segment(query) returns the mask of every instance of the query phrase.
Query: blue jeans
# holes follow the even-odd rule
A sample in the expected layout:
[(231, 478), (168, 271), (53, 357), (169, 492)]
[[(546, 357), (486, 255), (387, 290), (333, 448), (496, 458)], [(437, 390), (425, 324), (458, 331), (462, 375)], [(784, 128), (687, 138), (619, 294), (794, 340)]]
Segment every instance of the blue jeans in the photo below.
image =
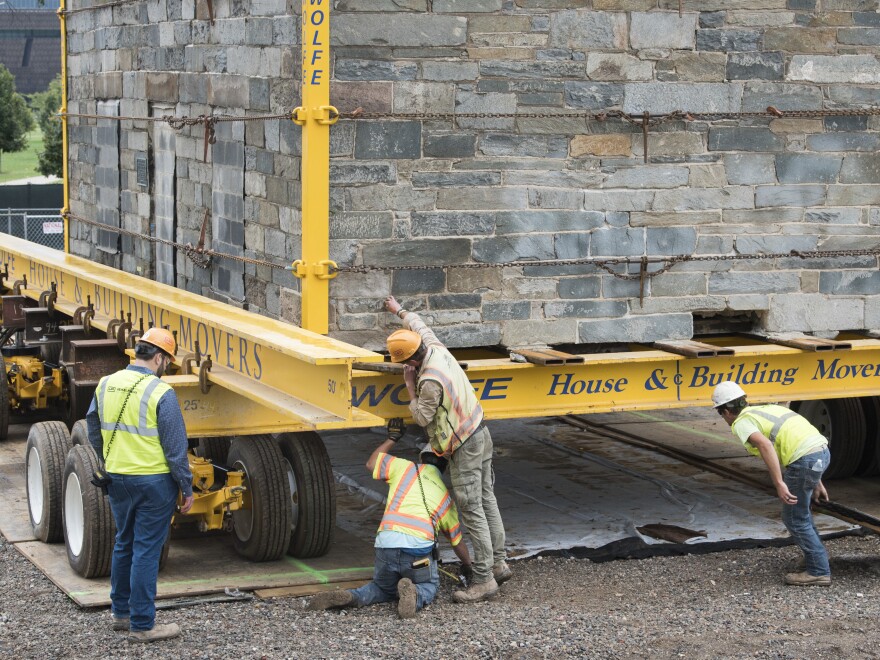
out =
[(810, 509), (811, 497), (830, 461), (830, 453), (827, 447), (819, 451), (809, 454), (789, 464), (784, 470), (783, 479), (788, 488), (799, 500), (793, 505), (783, 504), (782, 520), (797, 544), (804, 553), (807, 573), (814, 576), (830, 576), (830, 569), (828, 556), (815, 527)]
[(417, 568), (412, 567), (413, 562), (418, 561), (422, 558), (408, 554), (397, 548), (375, 548), (375, 564), (373, 581), (357, 589), (350, 590), (354, 597), (356, 606), (361, 607), (377, 603), (393, 601), (398, 599), (397, 584), (400, 579), (408, 578), (415, 584), (417, 591), (417, 609), (421, 609), (433, 601), (439, 587), (439, 575), (437, 562), (428, 554), (429, 565)]
[(131, 475), (111, 474), (112, 482), (108, 489), (111, 507), (117, 530), (111, 568), (111, 590), (112, 612), (117, 617), (130, 619), (130, 631), (150, 630), (154, 627), (158, 568), (162, 549), (170, 530), (170, 524), (179, 492), (179, 488), (170, 474), (144, 475)]

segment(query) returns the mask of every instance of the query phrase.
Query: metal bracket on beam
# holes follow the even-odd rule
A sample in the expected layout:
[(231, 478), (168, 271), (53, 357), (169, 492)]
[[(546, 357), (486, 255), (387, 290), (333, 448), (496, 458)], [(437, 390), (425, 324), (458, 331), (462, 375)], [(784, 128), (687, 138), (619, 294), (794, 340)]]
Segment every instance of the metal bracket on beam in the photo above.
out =
[(733, 348), (720, 347), (692, 340), (670, 340), (672, 341), (655, 342), (650, 345), (655, 348), (684, 357), (699, 358), (723, 356), (733, 356), (735, 352)]

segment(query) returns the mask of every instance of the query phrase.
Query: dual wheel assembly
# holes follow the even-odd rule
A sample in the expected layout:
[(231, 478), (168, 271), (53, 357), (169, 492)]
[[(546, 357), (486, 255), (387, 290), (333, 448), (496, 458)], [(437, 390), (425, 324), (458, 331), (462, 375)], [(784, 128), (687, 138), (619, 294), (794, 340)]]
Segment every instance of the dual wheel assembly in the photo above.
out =
[[(276, 560), (287, 554), (303, 558), (321, 556), (329, 547), (335, 522), (335, 488), (329, 457), (318, 433), (285, 434), (203, 439), (196, 451), (202, 455), (205, 446), (214, 450), (210, 460), (231, 470), (244, 472), (244, 507), (230, 515), (234, 545), (239, 555), (256, 562)], [(46, 543), (65, 542), (70, 566), (83, 578), (109, 576), (116, 530), (108, 496), (90, 482), (99, 460), (88, 441), (85, 420), (79, 420), (69, 433), (64, 422), (40, 422), (31, 427), (26, 448), (26, 478), (29, 516), (35, 537)], [(169, 543), (166, 539), (160, 563), (160, 570), (168, 556)]]
[(859, 476), (875, 476), (880, 474), (880, 396), (867, 397), (812, 400), (791, 402), (790, 408), (808, 419), (829, 441), (831, 461), (823, 477), (828, 480)]

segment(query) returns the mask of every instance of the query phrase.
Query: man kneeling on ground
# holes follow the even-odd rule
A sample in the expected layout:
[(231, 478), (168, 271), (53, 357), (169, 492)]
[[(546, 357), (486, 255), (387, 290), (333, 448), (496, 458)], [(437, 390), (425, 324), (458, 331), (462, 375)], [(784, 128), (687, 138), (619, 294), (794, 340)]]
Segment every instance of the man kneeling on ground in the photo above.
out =
[(306, 607), (311, 610), (347, 607), (361, 607), (377, 603), (398, 600), (398, 613), (401, 618), (411, 618), (421, 609), (433, 601), (439, 587), (439, 575), (435, 550), (437, 528), (446, 535), (462, 565), (463, 576), (472, 576), (471, 558), (462, 538), (457, 509), (442, 479), (447, 462), (444, 458), (436, 456), (428, 445), (421, 451), (419, 466), (408, 460), (392, 456), (388, 452), (403, 435), (403, 420), (395, 419), (389, 422), (387, 439), (374, 450), (366, 464), (374, 479), (386, 481), (389, 485), (386, 507), (375, 541), (375, 565), (373, 581), (357, 589), (325, 592), (313, 597)]

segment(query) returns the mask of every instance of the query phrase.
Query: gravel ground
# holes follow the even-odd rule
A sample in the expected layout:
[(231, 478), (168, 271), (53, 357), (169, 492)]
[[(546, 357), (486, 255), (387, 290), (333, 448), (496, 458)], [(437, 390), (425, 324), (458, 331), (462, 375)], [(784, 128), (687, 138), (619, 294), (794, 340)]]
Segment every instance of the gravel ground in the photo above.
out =
[(159, 621), (178, 621), (184, 632), (179, 639), (144, 646), (127, 642), (124, 634), (110, 631), (108, 610), (81, 610), (0, 536), (0, 657), (13, 658), (456, 658), (511, 658), (520, 659), (574, 657), (611, 658), (677, 657), (692, 658), (880, 658), (880, 537), (871, 535), (828, 541), (835, 581), (830, 588), (785, 587), (780, 578), (798, 554), (794, 547), (728, 551), (711, 554), (598, 563), (578, 559), (536, 558), (512, 564), (515, 574), (492, 602), (466, 606), (451, 602), (451, 581), (444, 577), (438, 600), (411, 621), (401, 622), (391, 604), (357, 610), (307, 612), (302, 598), (203, 605), (159, 612)]

